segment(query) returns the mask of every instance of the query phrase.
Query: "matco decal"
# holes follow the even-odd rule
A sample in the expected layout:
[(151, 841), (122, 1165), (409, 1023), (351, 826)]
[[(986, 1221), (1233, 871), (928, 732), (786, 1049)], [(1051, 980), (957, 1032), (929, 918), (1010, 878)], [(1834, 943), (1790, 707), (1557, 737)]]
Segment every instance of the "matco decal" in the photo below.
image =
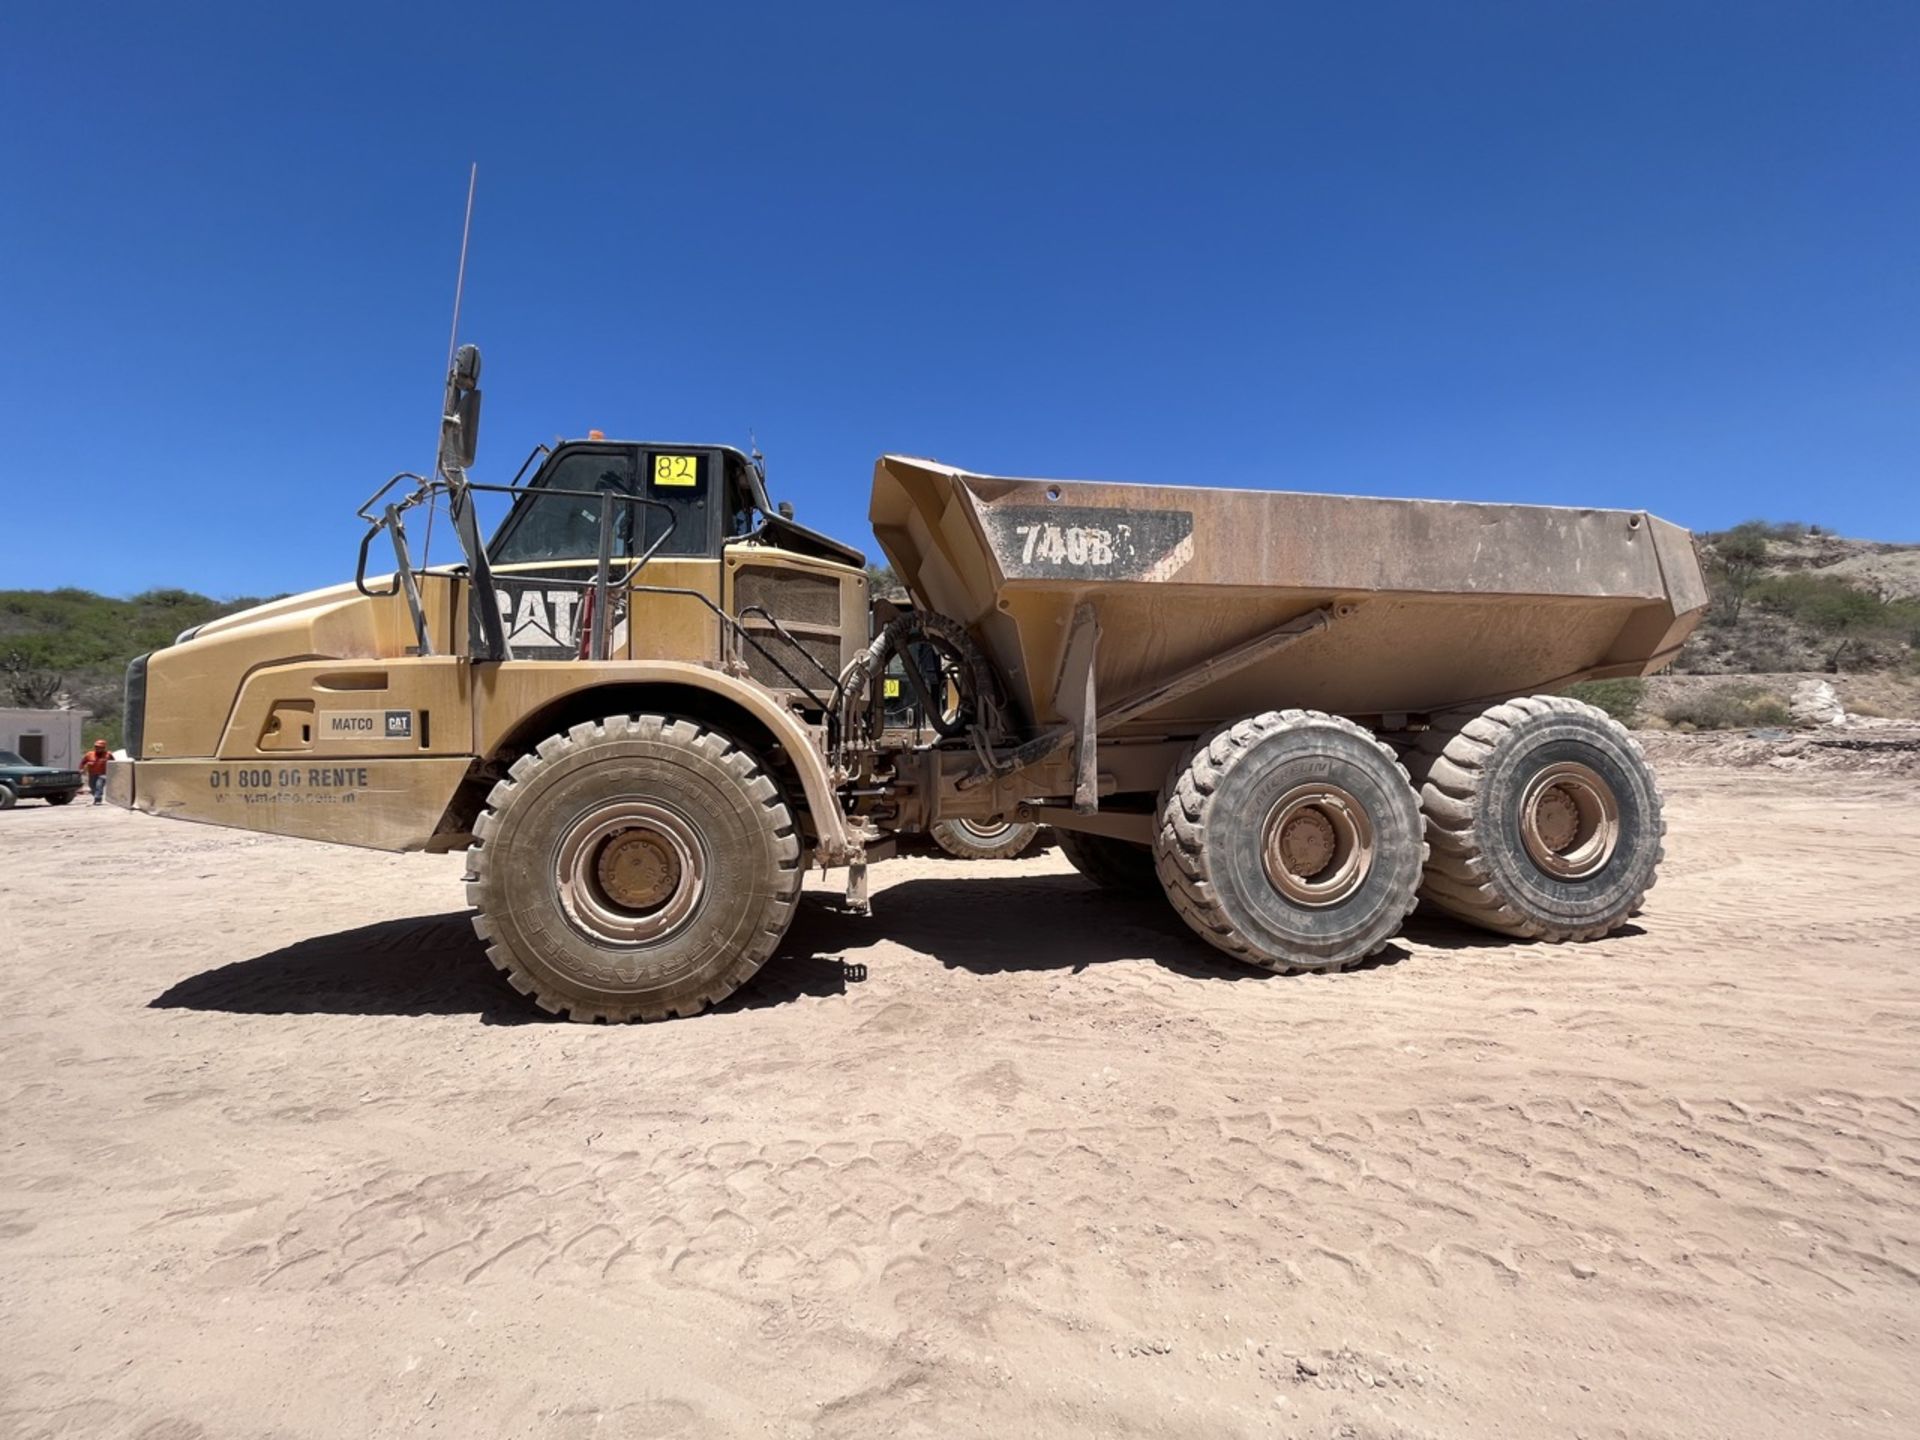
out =
[(385, 739), (411, 740), (413, 733), (413, 712), (409, 710), (388, 710), (384, 711), (323, 711), (319, 717), (321, 738), (330, 740), (345, 739), (370, 740)]
[(988, 537), (1008, 579), (1032, 578), (1123, 579), (1153, 581), (1171, 578), (1193, 558), (1192, 512), (1049, 505), (1045, 506), (995, 506), (982, 511)]

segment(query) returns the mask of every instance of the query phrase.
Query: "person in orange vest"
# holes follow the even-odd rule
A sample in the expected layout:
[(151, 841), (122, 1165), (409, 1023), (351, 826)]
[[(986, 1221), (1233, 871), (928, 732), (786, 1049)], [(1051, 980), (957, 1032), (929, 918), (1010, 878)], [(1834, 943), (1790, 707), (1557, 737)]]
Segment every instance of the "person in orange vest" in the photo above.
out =
[(103, 802), (106, 772), (111, 759), (108, 749), (108, 743), (105, 738), (96, 738), (92, 749), (83, 756), (79, 767), (87, 778), (94, 806)]

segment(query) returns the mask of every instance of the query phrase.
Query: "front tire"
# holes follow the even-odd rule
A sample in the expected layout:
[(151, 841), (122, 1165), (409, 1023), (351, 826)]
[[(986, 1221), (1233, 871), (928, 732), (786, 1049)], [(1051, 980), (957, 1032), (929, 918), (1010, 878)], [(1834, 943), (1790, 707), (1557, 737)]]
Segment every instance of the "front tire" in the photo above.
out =
[(1567, 696), (1533, 696), (1494, 705), (1477, 715), (1435, 724), (1412, 753), (1432, 855), (1423, 882), (1422, 899), (1457, 918), (1499, 933), (1553, 942), (1596, 938), (1624, 924), (1639, 909), (1664, 857), (1662, 805), (1654, 774), (1629, 732), (1601, 710)]
[(1390, 748), (1352, 721), (1319, 712), (1290, 710), (1258, 714), (1215, 731), (1198, 744), (1162, 787), (1155, 855), (1159, 877), (1175, 907), (1200, 937), (1234, 957), (1281, 973), (1343, 970), (1379, 950), (1395, 935), (1414, 906), (1425, 856), (1419, 804), (1407, 774)]
[(0, 811), (11, 809), (17, 802), (16, 792), (9, 786), (0, 783)]
[(720, 731), (688, 720), (642, 715), (613, 717), (546, 738), (495, 786), (476, 825), (467, 886), (476, 929), (496, 967), (543, 1008), (579, 1020), (625, 1021), (692, 1015), (728, 996), (753, 976), (775, 950), (791, 920), (803, 874), (795, 820), (778, 786), (754, 756)]
[(948, 820), (934, 825), (929, 833), (936, 844), (948, 854), (961, 859), (974, 860), (1015, 858), (1029, 848), (1041, 828), (1036, 824), (1017, 822), (988, 823), (965, 820)]
[(75, 791), (71, 791), (44, 797), (48, 804), (55, 806), (63, 806), (71, 803), (76, 797), (79, 792)]

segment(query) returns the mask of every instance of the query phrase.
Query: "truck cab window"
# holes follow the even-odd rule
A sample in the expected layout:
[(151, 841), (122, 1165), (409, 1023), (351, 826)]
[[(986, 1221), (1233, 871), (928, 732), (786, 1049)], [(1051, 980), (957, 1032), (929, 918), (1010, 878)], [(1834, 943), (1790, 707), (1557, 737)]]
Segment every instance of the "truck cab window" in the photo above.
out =
[(611, 492), (648, 503), (614, 505), (612, 555), (617, 559), (631, 558), (651, 550), (659, 556), (716, 556), (718, 539), (713, 522), (714, 456), (710, 450), (599, 445), (568, 445), (555, 452), (525, 489), (488, 549), (494, 565), (561, 560), (590, 560), (599, 554), (600, 503), (578, 494), (541, 494), (545, 491)]
[[(489, 559), (496, 565), (560, 559), (591, 559), (599, 553), (600, 502), (575, 495), (541, 495), (540, 490), (634, 493), (630, 452), (621, 447), (600, 449), (565, 449), (547, 463), (517, 502), (489, 549)], [(614, 511), (616, 557), (630, 555), (635, 506), (618, 504)]]

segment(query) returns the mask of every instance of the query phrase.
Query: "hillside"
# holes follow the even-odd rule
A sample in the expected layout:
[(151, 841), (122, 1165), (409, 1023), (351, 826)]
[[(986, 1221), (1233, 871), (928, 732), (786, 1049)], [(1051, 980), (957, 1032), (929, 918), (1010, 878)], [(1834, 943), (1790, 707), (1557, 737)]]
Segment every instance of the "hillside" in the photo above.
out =
[(1920, 547), (1837, 537), (1812, 526), (1751, 521), (1726, 531), (1703, 534), (1698, 542), (1715, 600), (1704, 622), (1677, 661), (1674, 670), (1682, 674), (1837, 673), (1911, 670), (1920, 644)]
[(261, 602), (253, 597), (218, 600), (185, 590), (151, 590), (124, 600), (72, 588), (48, 591), (0, 590), (0, 704), (33, 707), (75, 707), (92, 713), (95, 733), (105, 734), (117, 749), (120, 739), (125, 665), (135, 656), (172, 642), (182, 630)]

